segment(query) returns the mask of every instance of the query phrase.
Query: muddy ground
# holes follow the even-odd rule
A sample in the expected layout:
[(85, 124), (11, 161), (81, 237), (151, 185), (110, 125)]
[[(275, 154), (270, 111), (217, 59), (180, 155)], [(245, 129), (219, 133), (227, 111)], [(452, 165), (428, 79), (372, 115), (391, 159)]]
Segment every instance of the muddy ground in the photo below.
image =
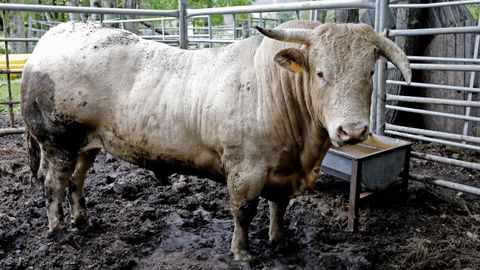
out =
[[(291, 201), (287, 211), (287, 238), (281, 246), (271, 247), (268, 241), (268, 204), (262, 200), (250, 231), (251, 247), (255, 259), (249, 264), (234, 262), (229, 252), (233, 224), (228, 207), (228, 198), (225, 185), (206, 179), (173, 175), (169, 177), (170, 184), (157, 180), (151, 172), (100, 154), (86, 181), (87, 208), (90, 214), (91, 229), (85, 236), (71, 228), (66, 241), (59, 244), (46, 239), (47, 219), (41, 183), (30, 183), (23, 135), (0, 137), (0, 269), (305, 269), (480, 269), (480, 207), (478, 197), (410, 182), (408, 201), (403, 202), (398, 192), (393, 190), (368, 198), (362, 203), (360, 233), (347, 233), (348, 183), (323, 175), (313, 191)], [(480, 187), (480, 172), (414, 160), (410, 163), (414, 172), (437, 175)], [(416, 149), (452, 157), (479, 161), (479, 155), (428, 145), (415, 145)], [(68, 213), (68, 203), (64, 202), (64, 209)], [(0, 121), (0, 128), (7, 124)]]

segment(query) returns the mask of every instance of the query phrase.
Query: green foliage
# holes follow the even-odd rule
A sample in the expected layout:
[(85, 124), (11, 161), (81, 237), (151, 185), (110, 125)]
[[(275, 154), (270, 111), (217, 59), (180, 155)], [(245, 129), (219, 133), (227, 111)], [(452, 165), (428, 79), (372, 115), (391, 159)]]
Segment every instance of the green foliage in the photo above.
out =
[[(201, 8), (221, 7), (232, 6), (240, 6), (252, 4), (253, 0), (192, 0), (187, 2), (188, 8), (198, 9)], [(173, 10), (178, 9), (178, 1), (164, 0), (143, 0), (141, 3), (141, 8), (147, 9), (168, 10)], [(212, 25), (223, 25), (223, 15), (212, 15)], [(245, 19), (249, 16), (245, 14), (242, 14), (238, 16), (241, 19)], [(202, 23), (198, 21), (194, 21), (195, 25), (201, 25)]]
[[(5, 74), (0, 77), (0, 101), (4, 102), (9, 100), (8, 99), (9, 95), (8, 94), (8, 87), (6, 78)], [(12, 100), (15, 101), (19, 101), (20, 99), (20, 84), (19, 80), (13, 81), (13, 79), (11, 83), (12, 95)], [(8, 110), (8, 105), (1, 104), (0, 107), (0, 112), (7, 112)], [(19, 112), (19, 107), (18, 105), (14, 105), (14, 110), (15, 112)]]
[(469, 11), (474, 19), (479, 19), (480, 17), (480, 5), (476, 4), (475, 5), (471, 4), (473, 5), (466, 5), (466, 7)]
[[(233, 6), (237, 6), (248, 5), (252, 3), (252, 0), (192, 0), (187, 2), (189, 8), (203, 8), (218, 7)], [(147, 9), (154, 9), (165, 10), (178, 9), (178, 1), (164, 0), (143, 0), (141, 3), (141, 7)]]

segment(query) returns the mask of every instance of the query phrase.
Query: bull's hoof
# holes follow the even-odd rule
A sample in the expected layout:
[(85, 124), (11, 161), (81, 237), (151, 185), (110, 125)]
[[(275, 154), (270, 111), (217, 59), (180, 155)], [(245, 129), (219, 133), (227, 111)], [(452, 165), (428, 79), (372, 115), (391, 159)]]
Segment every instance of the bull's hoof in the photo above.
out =
[(274, 247), (278, 246), (279, 244), (283, 242), (284, 238), (284, 233), (282, 232), (279, 232), (275, 233), (271, 233), (269, 237), (269, 241), (271, 246)]
[(239, 250), (237, 251), (232, 251), (233, 255), (234, 255), (234, 259), (235, 261), (244, 262), (248, 262), (252, 261), (253, 257), (247, 250)]
[(60, 228), (56, 228), (52, 230), (49, 230), (47, 234), (47, 238), (58, 243), (64, 242), (65, 241), (66, 233), (65, 228), (61, 227)]
[(81, 234), (87, 233), (90, 228), (91, 227), (88, 221), (88, 219), (84, 218), (80, 218), (72, 222), (72, 226)]

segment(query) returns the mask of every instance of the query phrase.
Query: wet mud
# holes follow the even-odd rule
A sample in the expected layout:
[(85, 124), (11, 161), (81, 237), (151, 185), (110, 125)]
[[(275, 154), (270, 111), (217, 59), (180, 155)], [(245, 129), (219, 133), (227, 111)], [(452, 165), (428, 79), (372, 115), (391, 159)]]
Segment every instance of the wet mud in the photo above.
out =
[[(47, 239), (47, 221), (42, 182), (31, 183), (24, 135), (0, 137), (0, 269), (392, 269), (480, 269), (480, 207), (478, 197), (428, 186), (414, 182), (410, 182), (408, 199), (404, 202), (398, 191), (393, 189), (362, 200), (360, 227), (360, 233), (347, 232), (348, 183), (325, 175), (321, 176), (314, 190), (291, 201), (286, 214), (287, 231), (285, 240), (277, 246), (271, 246), (268, 241), (268, 204), (262, 199), (249, 233), (254, 260), (250, 263), (234, 262), (229, 250), (233, 227), (225, 185), (207, 179), (174, 174), (158, 181), (151, 172), (100, 153), (86, 180), (86, 205), (89, 212), (91, 226), (85, 234), (69, 227), (65, 241), (58, 243)], [(480, 186), (478, 172), (418, 161), (411, 161), (414, 172), (436, 174), (465, 183)], [(426, 151), (449, 152), (444, 149), (421, 146)], [(69, 219), (69, 204), (66, 200), (62, 206)], [(476, 161), (475, 155), (465, 154)]]

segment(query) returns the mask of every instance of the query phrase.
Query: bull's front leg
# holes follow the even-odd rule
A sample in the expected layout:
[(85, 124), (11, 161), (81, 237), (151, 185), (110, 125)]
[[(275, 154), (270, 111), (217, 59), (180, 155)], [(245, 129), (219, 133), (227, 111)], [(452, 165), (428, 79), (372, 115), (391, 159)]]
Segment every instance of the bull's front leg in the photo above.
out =
[(266, 178), (266, 171), (262, 168), (251, 168), (253, 167), (242, 165), (229, 173), (227, 181), (230, 197), (231, 208), (235, 226), (231, 246), (231, 251), (234, 256), (234, 260), (241, 261), (250, 261), (252, 258), (249, 251), (248, 228), (256, 213), (259, 200), (259, 196), (263, 188)]
[(289, 198), (284, 200), (278, 201), (273, 202), (273, 201), (269, 202), (270, 210), (270, 217), (269, 236), (269, 240), (272, 244), (276, 244), (283, 238), (284, 232), (284, 217), (286, 209), (289, 203)]

